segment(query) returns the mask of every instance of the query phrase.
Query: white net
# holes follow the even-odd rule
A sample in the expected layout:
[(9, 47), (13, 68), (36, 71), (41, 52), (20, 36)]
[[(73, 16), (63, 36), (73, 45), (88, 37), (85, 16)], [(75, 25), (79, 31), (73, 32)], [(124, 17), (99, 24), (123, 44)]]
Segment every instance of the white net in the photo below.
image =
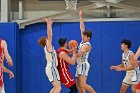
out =
[(65, 0), (66, 4), (66, 10), (76, 10), (77, 2), (79, 0)]

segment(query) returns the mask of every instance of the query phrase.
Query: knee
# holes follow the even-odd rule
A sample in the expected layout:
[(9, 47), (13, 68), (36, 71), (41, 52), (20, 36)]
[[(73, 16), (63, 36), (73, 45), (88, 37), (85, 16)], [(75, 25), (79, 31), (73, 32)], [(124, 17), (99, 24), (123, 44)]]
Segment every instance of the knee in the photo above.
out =
[(136, 93), (140, 93), (140, 90), (138, 89), (137, 88)]
[(87, 87), (86, 86), (86, 84), (84, 83), (80, 83), (80, 87), (83, 88)]
[(132, 93), (136, 93), (136, 89), (134, 88), (132, 88)]
[(56, 88), (58, 89), (57, 90), (61, 91), (61, 86), (60, 86)]
[(53, 89), (58, 93), (61, 91), (61, 86), (58, 86)]

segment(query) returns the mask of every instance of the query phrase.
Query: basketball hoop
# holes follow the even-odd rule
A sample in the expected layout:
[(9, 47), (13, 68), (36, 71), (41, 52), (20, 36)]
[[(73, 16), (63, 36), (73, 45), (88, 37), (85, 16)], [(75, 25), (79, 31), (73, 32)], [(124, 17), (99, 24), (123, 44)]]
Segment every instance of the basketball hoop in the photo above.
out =
[(66, 10), (76, 10), (77, 2), (79, 0), (65, 0), (66, 4)]

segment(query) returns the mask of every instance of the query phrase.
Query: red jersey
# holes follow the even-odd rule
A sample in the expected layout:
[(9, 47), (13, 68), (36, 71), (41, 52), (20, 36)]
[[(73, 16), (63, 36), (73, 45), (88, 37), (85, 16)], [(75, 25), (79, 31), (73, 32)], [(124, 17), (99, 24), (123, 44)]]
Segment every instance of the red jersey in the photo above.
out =
[[(0, 68), (0, 87), (4, 86), (3, 85), (3, 70), (1, 66)], [(2, 58), (3, 50), (1, 46), (2, 40), (1, 38), (0, 40), (0, 64), (2, 64)]]
[(140, 81), (137, 86), (137, 90), (138, 88), (140, 91)]
[(59, 54), (62, 52), (64, 52), (68, 54), (68, 51), (60, 48), (57, 50), (58, 62), (58, 69), (60, 77), (60, 79), (61, 83), (65, 85), (65, 86), (69, 88), (70, 87), (75, 84), (74, 78), (73, 80), (71, 73), (70, 75), (68, 63), (64, 60), (60, 58), (59, 59)]

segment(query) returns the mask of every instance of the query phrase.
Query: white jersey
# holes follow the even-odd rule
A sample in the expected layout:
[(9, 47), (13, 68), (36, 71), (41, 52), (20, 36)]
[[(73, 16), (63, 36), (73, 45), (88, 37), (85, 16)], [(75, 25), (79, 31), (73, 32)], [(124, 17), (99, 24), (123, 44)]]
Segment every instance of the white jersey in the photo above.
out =
[[(122, 54), (123, 58), (124, 67), (127, 68), (131, 65), (130, 60), (130, 54), (133, 53), (133, 52), (129, 50), (127, 53), (124, 53)], [(135, 70), (126, 71), (129, 72), (135, 72), (136, 69), (137, 71), (138, 67), (136, 67)]]
[(57, 67), (58, 65), (57, 55), (55, 50), (54, 47), (52, 47), (53, 51), (51, 52), (48, 51), (46, 45), (44, 48), (45, 56), (47, 63), (47, 67)]
[[(132, 84), (137, 84), (138, 82), (138, 68), (139, 67), (135, 66), (135, 70), (126, 71), (126, 75), (124, 79), (123, 80), (123, 84), (128, 86)], [(130, 54), (133, 53), (133, 52), (129, 50), (127, 53), (123, 53), (122, 55), (123, 59), (124, 67), (127, 68), (131, 65), (130, 60)]]
[[(138, 78), (140, 81), (140, 67), (138, 67)], [(138, 64), (140, 64), (140, 61), (138, 61)]]
[[(85, 53), (79, 58), (77, 60), (78, 65), (88, 62), (88, 58), (90, 51), (88, 51)], [(90, 42), (81, 42), (79, 46), (79, 52), (81, 48), (83, 45), (90, 45), (91, 46)]]

